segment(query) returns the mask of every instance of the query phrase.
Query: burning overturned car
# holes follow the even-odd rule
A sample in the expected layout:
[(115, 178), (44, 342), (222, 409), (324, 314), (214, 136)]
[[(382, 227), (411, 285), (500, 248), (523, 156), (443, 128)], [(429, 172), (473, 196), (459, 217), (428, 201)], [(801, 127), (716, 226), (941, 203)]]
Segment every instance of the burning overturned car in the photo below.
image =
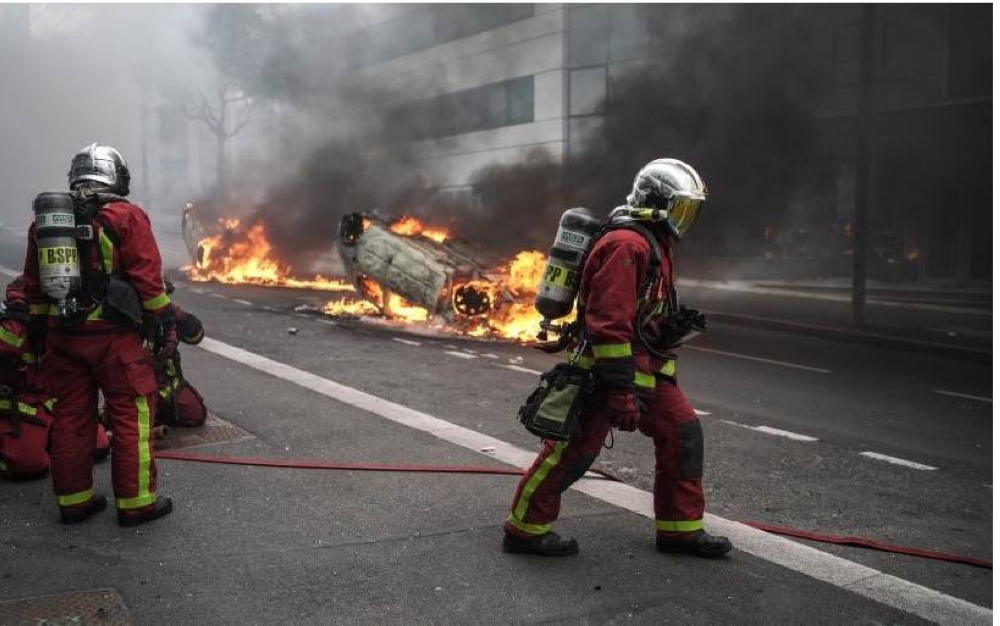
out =
[(223, 283), (311, 289), (322, 291), (350, 291), (355, 293), (326, 303), (321, 312), (336, 317), (375, 317), (399, 324), (428, 326), (436, 330), (468, 336), (531, 340), (538, 332), (540, 316), (532, 305), (546, 261), (543, 252), (523, 251), (507, 262), (493, 257), (443, 228), (431, 227), (410, 216), (390, 221), (375, 214), (352, 213), (341, 217), (335, 248), (343, 265), (344, 278), (318, 275), (311, 278), (294, 277), (269, 242), (264, 222), (243, 223), (235, 218), (222, 218), (205, 227), (190, 209), (184, 213), (183, 234), (194, 263), (188, 270), (189, 277), (195, 281), (215, 280)]

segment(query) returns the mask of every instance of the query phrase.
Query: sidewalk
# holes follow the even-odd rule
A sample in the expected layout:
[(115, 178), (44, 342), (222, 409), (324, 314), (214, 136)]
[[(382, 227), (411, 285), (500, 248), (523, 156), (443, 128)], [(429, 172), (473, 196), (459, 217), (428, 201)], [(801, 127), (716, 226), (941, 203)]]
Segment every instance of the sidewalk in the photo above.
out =
[(782, 330), (898, 349), (913, 350), (974, 359), (990, 359), (992, 354), (992, 293), (979, 289), (935, 289), (925, 286), (895, 286), (873, 283), (868, 286), (864, 328), (851, 326), (851, 292), (849, 281), (714, 281), (682, 278), (679, 282), (682, 300), (690, 306), (709, 312), (716, 321)]
[[(738, 550), (730, 559), (716, 562), (660, 555), (653, 550), (650, 520), (576, 492), (566, 494), (560, 529), (581, 539), (581, 555), (563, 560), (506, 555), (499, 550), (500, 529), (517, 477), (313, 471), (210, 465), (161, 460), (162, 492), (175, 498), (175, 513), (163, 520), (131, 530), (118, 528), (110, 511), (74, 528), (57, 525), (47, 482), (0, 484), (0, 599), (7, 600), (77, 590), (114, 589), (137, 625), (378, 625), (639, 624), (734, 625), (886, 623), (923, 624), (927, 622)], [(365, 462), (498, 465), (487, 457), (388, 421), (197, 349), (185, 354), (185, 370), (196, 380), (213, 380), (203, 391), (214, 412), (253, 434), (255, 438), (198, 447), (202, 453)], [(108, 466), (98, 469), (97, 490), (108, 493)]]

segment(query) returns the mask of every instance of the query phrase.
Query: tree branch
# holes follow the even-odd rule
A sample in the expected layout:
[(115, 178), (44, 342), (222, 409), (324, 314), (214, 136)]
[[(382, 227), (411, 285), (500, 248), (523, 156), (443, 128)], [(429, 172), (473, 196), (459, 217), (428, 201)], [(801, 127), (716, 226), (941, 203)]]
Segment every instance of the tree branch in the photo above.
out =
[(251, 100), (249, 107), (248, 107), (245, 119), (239, 124), (230, 132), (226, 133), (228, 138), (232, 138), (242, 130), (251, 120), (255, 104), (255, 101)]

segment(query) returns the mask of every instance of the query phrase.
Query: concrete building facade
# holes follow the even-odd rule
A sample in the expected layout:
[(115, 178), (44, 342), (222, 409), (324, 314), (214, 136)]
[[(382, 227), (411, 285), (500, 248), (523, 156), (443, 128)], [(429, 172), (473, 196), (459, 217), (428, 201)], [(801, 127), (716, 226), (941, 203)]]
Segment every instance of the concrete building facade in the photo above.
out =
[[(348, 65), (374, 89), (384, 87), (393, 99), (389, 123), (426, 156), (426, 162), (444, 188), (463, 189), (477, 170), (491, 163), (517, 163), (538, 148), (563, 162), (589, 138), (600, 135), (617, 79), (662, 61), (663, 48), (652, 45), (699, 19), (716, 19), (722, 9), (681, 5), (557, 4), (508, 4), (504, 5), (383, 5), (372, 11), (368, 23), (350, 37)], [(992, 247), (991, 230), (991, 6), (895, 5), (876, 8), (872, 201), (872, 276), (892, 281), (936, 281), (959, 284), (990, 284)], [(761, 233), (748, 233), (752, 249), (759, 242), (760, 254), (815, 256), (813, 264), (791, 264), (829, 275), (849, 274), (850, 225), (853, 214), (853, 143), (860, 64), (860, 8), (855, 6), (789, 6), (782, 18), (788, 54), (810, 61), (812, 80), (797, 96), (813, 115), (815, 138), (832, 157), (822, 164), (824, 184), (810, 196), (807, 222), (771, 227), (761, 215)], [(821, 230), (802, 246), (789, 234), (782, 242), (766, 241), (782, 228), (787, 234)], [(655, 16), (666, 32), (652, 33), (648, 25)]]

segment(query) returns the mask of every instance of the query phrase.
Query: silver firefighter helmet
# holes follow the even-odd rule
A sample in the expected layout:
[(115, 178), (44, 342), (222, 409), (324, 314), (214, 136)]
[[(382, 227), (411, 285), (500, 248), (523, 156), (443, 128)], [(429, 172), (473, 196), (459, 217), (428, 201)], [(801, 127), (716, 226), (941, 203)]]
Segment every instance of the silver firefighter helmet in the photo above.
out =
[(122, 196), (127, 196), (129, 192), (130, 175), (126, 161), (119, 151), (109, 146), (93, 143), (77, 152), (73, 158), (68, 176), (70, 190), (74, 189), (83, 183), (89, 181), (108, 188), (112, 193)]
[(627, 197), (627, 207), (616, 209), (615, 214), (628, 213), (633, 219), (658, 221), (665, 224), (673, 236), (680, 239), (686, 234), (698, 217), (702, 203), (707, 199), (707, 187), (695, 169), (686, 163), (677, 159), (665, 158), (652, 161), (643, 167), (636, 175), (631, 193)]

